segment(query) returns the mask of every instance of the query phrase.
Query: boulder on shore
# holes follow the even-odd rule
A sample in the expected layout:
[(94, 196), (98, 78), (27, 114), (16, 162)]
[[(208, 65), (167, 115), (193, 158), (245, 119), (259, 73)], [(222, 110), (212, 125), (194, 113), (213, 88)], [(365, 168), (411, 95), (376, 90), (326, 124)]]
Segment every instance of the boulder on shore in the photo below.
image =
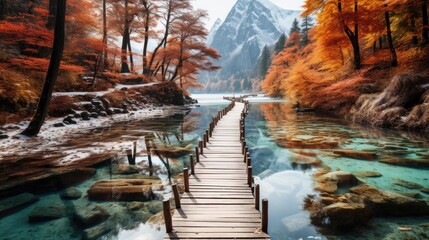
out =
[(153, 199), (153, 187), (161, 188), (162, 184), (160, 180), (144, 179), (120, 179), (116, 180), (105, 180), (96, 182), (88, 191), (88, 196), (90, 200), (111, 201), (149, 201)]
[(380, 162), (391, 165), (395, 165), (407, 167), (429, 167), (429, 159), (421, 159), (403, 158), (384, 158), (386, 159), (381, 159)]

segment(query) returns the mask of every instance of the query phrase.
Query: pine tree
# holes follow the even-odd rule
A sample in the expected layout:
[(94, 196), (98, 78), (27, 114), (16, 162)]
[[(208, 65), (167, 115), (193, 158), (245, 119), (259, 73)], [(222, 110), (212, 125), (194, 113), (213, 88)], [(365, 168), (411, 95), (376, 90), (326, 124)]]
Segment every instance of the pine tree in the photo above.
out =
[(259, 63), (259, 73), (261, 77), (265, 77), (265, 76), (267, 73), (271, 64), (271, 54), (269, 48), (265, 45), (262, 51)]
[(304, 46), (308, 45), (309, 41), (309, 38), (308, 33), (310, 29), (314, 26), (313, 19), (309, 16), (308, 15), (303, 18), (303, 21), (301, 25), (302, 29), (301, 33), (302, 41), (302, 46)]
[(279, 38), (275, 45), (275, 49), (274, 49), (276, 53), (282, 51), (284, 48), (286, 40), (286, 36), (284, 32)]
[(292, 26), (290, 30), (290, 34), (288, 35), (291, 35), (295, 32), (300, 32), (301, 30), (299, 26), (299, 23), (297, 19), (295, 18), (292, 24)]

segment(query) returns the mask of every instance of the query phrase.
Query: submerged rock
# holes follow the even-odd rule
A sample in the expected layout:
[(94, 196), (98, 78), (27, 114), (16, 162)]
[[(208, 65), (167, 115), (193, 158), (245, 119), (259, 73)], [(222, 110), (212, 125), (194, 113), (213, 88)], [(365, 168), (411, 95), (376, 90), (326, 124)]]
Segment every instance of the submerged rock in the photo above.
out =
[(153, 199), (153, 186), (156, 186), (158, 188), (162, 186), (162, 182), (158, 180), (142, 179), (119, 179), (117, 180), (105, 180), (96, 182), (88, 191), (88, 195), (89, 199), (93, 200), (108, 201), (149, 201)]
[(384, 216), (421, 216), (429, 214), (429, 207), (424, 201), (420, 201), (409, 197), (404, 196), (400, 194), (387, 191), (380, 190), (374, 187), (365, 185), (361, 186), (358, 186), (350, 189), (351, 192), (364, 197), (365, 205), (372, 209), (377, 215)]
[(382, 177), (382, 174), (374, 171), (355, 171), (351, 173), (357, 177), (366, 178), (375, 178)]
[(28, 193), (23, 193), (18, 195), (4, 199), (0, 201), (0, 218), (18, 211), (31, 205), (39, 200), (35, 195)]
[(49, 221), (62, 218), (66, 216), (66, 207), (61, 204), (56, 203), (54, 204), (39, 206), (35, 207), (30, 213), (28, 217), (29, 222), (33, 223)]
[(68, 188), (61, 193), (60, 195), (62, 199), (72, 200), (81, 198), (82, 192), (76, 188), (72, 187), (70, 188)]
[(400, 186), (410, 189), (422, 189), (425, 188), (421, 185), (417, 183), (412, 182), (400, 179), (392, 184)]
[(87, 240), (94, 240), (98, 239), (102, 236), (108, 233), (112, 230), (112, 226), (108, 223), (104, 223), (100, 224), (91, 228), (85, 229), (83, 232), (82, 239)]
[(320, 166), (323, 162), (319, 158), (311, 156), (309, 156), (298, 154), (294, 154), (291, 159), (291, 162), (295, 164), (302, 165)]
[(328, 227), (332, 229), (340, 230), (344, 230), (348, 229), (353, 228), (359, 225), (366, 224), (372, 216), (371, 211), (362, 204), (346, 203), (336, 203), (322, 208), (322, 210), (312, 214), (311, 217), (312, 223), (318, 226)]
[(110, 217), (110, 215), (107, 210), (103, 207), (99, 205), (83, 208), (78, 208), (75, 214), (75, 219), (77, 222), (85, 227), (90, 227), (103, 221)]
[(382, 159), (379, 161), (386, 164), (395, 165), (409, 167), (429, 167), (429, 159), (421, 159), (403, 158), (384, 158), (386, 159)]
[(354, 186), (360, 183), (360, 181), (352, 174), (347, 172), (341, 171), (337, 171), (333, 172), (330, 172), (318, 177), (316, 180), (319, 184), (316, 188), (317, 190), (330, 193), (334, 193), (336, 192), (338, 187), (349, 186)]
[(343, 157), (351, 158), (356, 159), (370, 160), (374, 160), (378, 158), (377, 154), (369, 152), (352, 150), (335, 150), (334, 153)]

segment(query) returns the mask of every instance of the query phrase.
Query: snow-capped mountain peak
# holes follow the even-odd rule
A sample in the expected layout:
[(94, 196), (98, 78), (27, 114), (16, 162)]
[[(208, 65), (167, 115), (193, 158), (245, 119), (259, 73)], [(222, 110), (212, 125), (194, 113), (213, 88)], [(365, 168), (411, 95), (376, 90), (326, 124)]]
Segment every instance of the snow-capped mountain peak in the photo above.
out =
[(207, 40), (208, 45), (210, 45), (212, 42), (214, 34), (219, 28), (222, 24), (222, 20), (218, 18), (213, 25), (209, 33)]
[(221, 78), (229, 78), (230, 76), (245, 75), (249, 76), (249, 71), (254, 70), (255, 65), (263, 47), (273, 45), (278, 39), (282, 33), (288, 33), (294, 19), (299, 17), (300, 11), (288, 10), (282, 8), (267, 0), (238, 0), (224, 21), (217, 29), (213, 28), (208, 42), (210, 46), (218, 50), (222, 57), (218, 64), (223, 68), (219, 73)]

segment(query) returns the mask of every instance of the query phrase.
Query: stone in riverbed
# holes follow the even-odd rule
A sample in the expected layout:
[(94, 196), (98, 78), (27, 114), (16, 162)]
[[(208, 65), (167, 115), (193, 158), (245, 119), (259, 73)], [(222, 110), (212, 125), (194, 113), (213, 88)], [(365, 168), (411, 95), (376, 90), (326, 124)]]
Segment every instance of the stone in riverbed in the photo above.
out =
[(315, 157), (298, 154), (293, 154), (292, 159), (291, 157), (291, 162), (295, 164), (302, 165), (320, 166), (323, 163), (319, 158)]
[(0, 134), (0, 140), (3, 139), (7, 139), (9, 136), (5, 134)]
[(65, 125), (64, 123), (56, 123), (52, 125), (57, 128), (62, 127), (66, 126)]
[(153, 199), (153, 193), (152, 188), (162, 186), (162, 182), (158, 180), (142, 179), (120, 179), (116, 180), (105, 180), (96, 182), (88, 191), (88, 195), (89, 199), (93, 200), (108, 201), (149, 201)]
[(417, 189), (417, 190), (425, 188), (423, 186), (417, 183), (412, 182), (401, 179), (399, 179), (394, 183), (392, 184), (400, 186), (410, 189)]
[(420, 189), (420, 191), (424, 193), (429, 194), (429, 188), (423, 188), (425, 189)]
[(66, 216), (66, 210), (64, 206), (60, 204), (56, 203), (48, 205), (37, 206), (31, 211), (28, 217), (29, 222), (31, 223), (44, 222), (62, 218)]
[(382, 177), (382, 174), (374, 171), (355, 171), (351, 173), (357, 177), (366, 178), (375, 178)]
[(346, 149), (348, 150), (335, 150), (333, 153), (341, 156), (344, 157), (356, 159), (370, 160), (374, 160), (378, 158), (377, 154), (369, 152), (352, 150)]
[(382, 159), (378, 162), (381, 162), (386, 164), (402, 166), (409, 167), (429, 167), (429, 159), (421, 159), (403, 158), (384, 158), (386, 159)]
[(79, 199), (81, 197), (82, 193), (81, 191), (73, 187), (69, 188), (68, 188), (62, 192), (60, 196), (61, 196), (62, 199), (71, 200)]
[(336, 203), (325, 207), (320, 210), (322, 211), (315, 212), (311, 214), (311, 219), (312, 223), (318, 226), (328, 227), (332, 229), (343, 230), (353, 228), (356, 226), (361, 225), (367, 223), (372, 216), (371, 211), (362, 204), (346, 203)]
[(404, 196), (400, 194), (387, 191), (380, 190), (374, 187), (363, 185), (349, 189), (351, 192), (364, 197), (364, 201), (366, 206), (372, 209), (377, 215), (382, 216), (393, 216), (397, 217), (406, 216), (420, 216), (429, 215), (429, 207), (424, 201), (420, 201), (409, 197)]
[(81, 116), (82, 120), (86, 121), (90, 120), (90, 116), (89, 112), (85, 111), (84, 110), (81, 114)]
[(0, 218), (18, 211), (31, 205), (39, 200), (35, 195), (28, 193), (23, 193), (18, 195), (4, 199), (0, 201)]
[(85, 229), (83, 232), (83, 234), (82, 239), (87, 240), (94, 240), (98, 239), (102, 236), (110, 232), (112, 229), (111, 225), (108, 223), (103, 223), (101, 224), (100, 224), (91, 228)]
[(336, 171), (334, 172), (330, 172), (318, 177), (316, 180), (319, 184), (316, 188), (317, 190), (325, 192), (332, 193), (336, 192), (336, 191), (338, 187), (349, 186), (354, 186), (360, 183), (360, 181), (352, 174), (347, 172), (341, 171)]
[(90, 207), (78, 209), (77, 210), (75, 214), (75, 220), (80, 224), (86, 228), (89, 227), (93, 226), (102, 222), (110, 217), (110, 215), (107, 210), (103, 207), (99, 205), (95, 205)]

